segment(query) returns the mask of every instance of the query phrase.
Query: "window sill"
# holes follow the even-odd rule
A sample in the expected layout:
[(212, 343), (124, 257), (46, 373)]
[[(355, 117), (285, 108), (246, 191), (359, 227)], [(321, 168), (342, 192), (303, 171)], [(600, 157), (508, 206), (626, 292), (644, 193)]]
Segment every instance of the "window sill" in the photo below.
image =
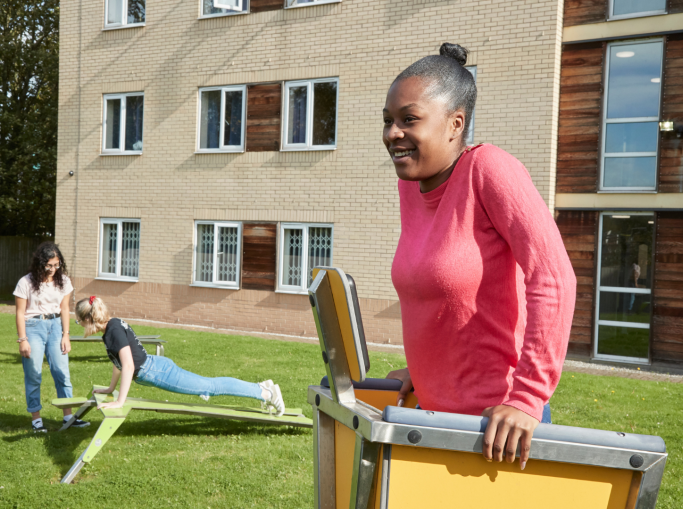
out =
[(234, 11), (236, 12), (221, 13), (206, 15), (202, 15), (197, 18), (199, 20), (211, 19), (223, 17), (237, 16), (250, 14), (250, 12), (248, 11)]
[(342, 0), (322, 0), (324, 1), (319, 1), (302, 4), (298, 5), (290, 6), (285, 6), (285, 10), (292, 9), (303, 8), (307, 7), (311, 7), (319, 5), (329, 4), (334, 3), (341, 3)]
[(105, 152), (101, 153), (100, 156), (132, 156), (143, 155), (142, 151), (136, 152), (131, 151), (127, 152), (113, 152), (109, 153)]
[(201, 284), (193, 283), (188, 286), (192, 287), (205, 288), (210, 288), (226, 290), (240, 290), (240, 287), (222, 285), (210, 284)]
[(110, 281), (123, 282), (132, 283), (136, 283), (140, 280), (139, 279), (129, 278), (111, 277), (103, 276), (99, 276), (94, 279), (97, 280)]
[(302, 152), (323, 151), (333, 151), (337, 150), (337, 147), (325, 146), (323, 147), (285, 147), (281, 148), (280, 152)]
[(115, 26), (107, 27), (102, 28), (102, 31), (106, 31), (117, 30), (132, 28), (137, 28), (146, 26), (146, 23), (140, 23), (136, 24), (119, 25)]
[(610, 355), (601, 354), (597, 354), (592, 357), (593, 360), (615, 362), (627, 364), (645, 365), (648, 366), (651, 364), (649, 359), (643, 358), (638, 358), (626, 357)]
[(244, 148), (239, 149), (241, 150), (222, 150), (218, 149), (214, 150), (198, 150), (194, 152), (195, 155), (206, 154), (240, 154), (245, 152)]
[(642, 190), (630, 188), (625, 189), (616, 189), (598, 190), (597, 193), (600, 194), (657, 194), (657, 190)]
[(275, 292), (276, 293), (284, 294), (297, 295), (307, 296), (308, 294), (308, 290), (302, 290), (304, 291), (298, 290), (290, 290), (276, 289)]

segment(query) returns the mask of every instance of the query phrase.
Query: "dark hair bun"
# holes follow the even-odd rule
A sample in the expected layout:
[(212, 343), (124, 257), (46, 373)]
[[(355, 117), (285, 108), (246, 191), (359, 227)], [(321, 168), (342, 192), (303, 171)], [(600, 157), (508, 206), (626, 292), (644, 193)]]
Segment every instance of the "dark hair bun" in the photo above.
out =
[(441, 56), (443, 56), (454, 59), (462, 66), (466, 65), (467, 60), (468, 50), (465, 48), (457, 44), (447, 43), (443, 43), (440, 48), (439, 52)]

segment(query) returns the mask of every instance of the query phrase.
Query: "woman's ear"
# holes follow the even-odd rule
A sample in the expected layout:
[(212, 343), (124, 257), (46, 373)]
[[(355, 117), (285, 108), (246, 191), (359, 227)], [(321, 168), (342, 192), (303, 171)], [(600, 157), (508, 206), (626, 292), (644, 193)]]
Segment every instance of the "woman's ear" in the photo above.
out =
[(449, 122), (450, 136), (450, 140), (461, 140), (465, 125), (465, 111), (459, 109), (454, 112), (450, 114), (448, 124)]

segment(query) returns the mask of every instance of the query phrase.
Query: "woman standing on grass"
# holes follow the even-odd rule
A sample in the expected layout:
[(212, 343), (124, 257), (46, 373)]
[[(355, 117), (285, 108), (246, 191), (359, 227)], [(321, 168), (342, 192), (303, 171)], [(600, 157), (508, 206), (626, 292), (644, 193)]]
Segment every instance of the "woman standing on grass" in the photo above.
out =
[(280, 388), (270, 380), (259, 383), (251, 383), (228, 377), (207, 378), (181, 369), (170, 358), (147, 354), (132, 328), (120, 318), (111, 318), (107, 308), (103, 301), (95, 296), (77, 302), (75, 312), (78, 320), (85, 328), (84, 334), (86, 337), (96, 332), (103, 332), (103, 338), (108, 356), (114, 365), (110, 384), (107, 389), (98, 389), (92, 392), (109, 394), (113, 392), (120, 379), (121, 383), (117, 401), (102, 404), (100, 408), (121, 408), (125, 403), (132, 381), (144, 386), (150, 386), (181, 394), (197, 395), (208, 401), (210, 396), (227, 395), (257, 399), (269, 410), (273, 409), (278, 417), (284, 414), (285, 407)]
[[(69, 334), (69, 296), (73, 290), (62, 254), (54, 243), (46, 242), (40, 245), (34, 253), (29, 273), (20, 279), (14, 291), (16, 306), (16, 323), (18, 335), (19, 351), (22, 357), (27, 405), (27, 411), (32, 414), (32, 427), (34, 432), (47, 432), (40, 415), (41, 405), (40, 391), (42, 378), (43, 355), (46, 356), (59, 398), (69, 398), (73, 397), (68, 364), (68, 354), (71, 349)], [(88, 422), (77, 420), (71, 426), (80, 427), (89, 426)], [(70, 418), (72, 409), (63, 409), (64, 421)]]
[(517, 445), (521, 444), (520, 467), (525, 468), (534, 429), (549, 411), (548, 402), (559, 381), (573, 315), (576, 280), (556, 224), (523, 165), (515, 157), (492, 145), (465, 146), (477, 94), (473, 77), (465, 67), (468, 51), (457, 44), (442, 44), (439, 55), (425, 57), (401, 72), (389, 89), (384, 110), (383, 140), (392, 158), (399, 181), (401, 233), (392, 268), (392, 279), (400, 300), (407, 368), (387, 375), (403, 381), (398, 404), (413, 386), (423, 409), (490, 417), (482, 445), (485, 460), (514, 462)]

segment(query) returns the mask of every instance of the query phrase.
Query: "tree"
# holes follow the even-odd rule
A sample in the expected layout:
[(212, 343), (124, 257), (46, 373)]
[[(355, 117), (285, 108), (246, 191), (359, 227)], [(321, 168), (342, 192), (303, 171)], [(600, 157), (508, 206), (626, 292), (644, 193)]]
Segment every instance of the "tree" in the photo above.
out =
[(58, 52), (59, 3), (55, 0), (38, 0), (34, 2), (23, 0), (1, 0), (0, 5), (0, 235), (20, 235), (33, 236), (54, 234), (56, 191), (58, 92), (59, 61)]

